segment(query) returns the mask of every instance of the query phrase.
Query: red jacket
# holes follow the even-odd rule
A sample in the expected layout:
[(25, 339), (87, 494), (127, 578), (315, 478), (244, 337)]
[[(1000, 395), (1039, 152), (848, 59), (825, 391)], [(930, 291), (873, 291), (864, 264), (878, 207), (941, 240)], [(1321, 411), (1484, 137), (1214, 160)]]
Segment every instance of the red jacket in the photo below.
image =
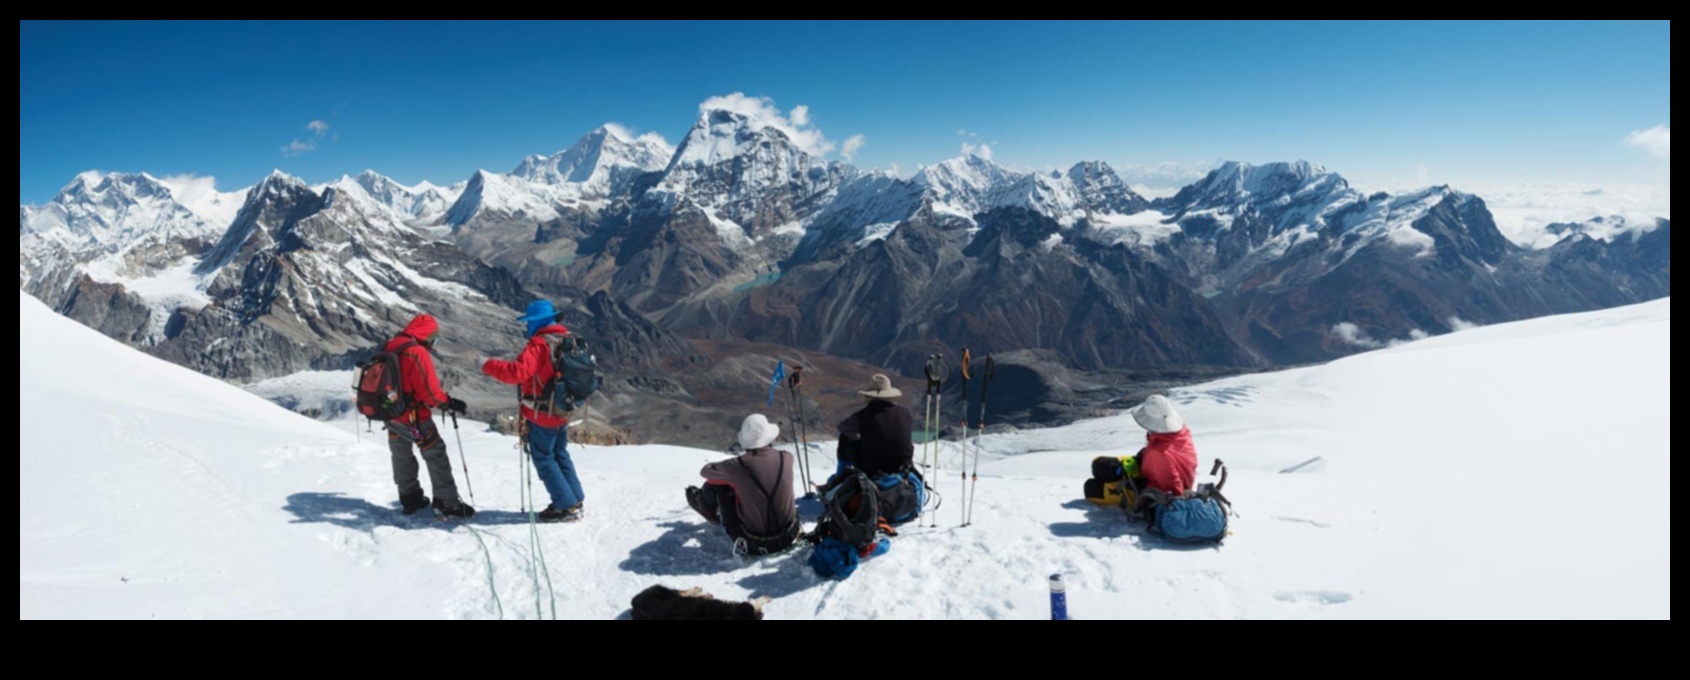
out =
[(1146, 478), (1149, 487), (1174, 495), (1182, 494), (1192, 489), (1195, 481), (1198, 463), (1194, 442), (1189, 427), (1172, 434), (1150, 433), (1146, 436), (1148, 441), (1140, 467), (1141, 474)]
[(400, 353), (401, 375), (401, 387), (413, 407), (411, 416), (403, 417), (407, 422), (421, 422), (432, 418), (431, 408), (445, 404), (448, 398), (441, 388), (432, 358), (427, 348), (421, 342), (432, 337), (438, 332), (439, 327), (435, 319), (424, 313), (414, 318), (402, 333), (389, 341), (385, 347), (386, 351), (399, 353), (399, 348), (409, 342), (418, 343)]
[(485, 374), (504, 384), (518, 386), (523, 399), (522, 412), (525, 418), (539, 427), (554, 429), (566, 426), (570, 420), (564, 417), (536, 412), (530, 405), (529, 400), (547, 401), (552, 396), (544, 393), (545, 384), (557, 373), (551, 358), (552, 351), (546, 336), (567, 336), (568, 330), (560, 324), (553, 324), (542, 328), (531, 338), (516, 359), (512, 361), (489, 359), (482, 368)]

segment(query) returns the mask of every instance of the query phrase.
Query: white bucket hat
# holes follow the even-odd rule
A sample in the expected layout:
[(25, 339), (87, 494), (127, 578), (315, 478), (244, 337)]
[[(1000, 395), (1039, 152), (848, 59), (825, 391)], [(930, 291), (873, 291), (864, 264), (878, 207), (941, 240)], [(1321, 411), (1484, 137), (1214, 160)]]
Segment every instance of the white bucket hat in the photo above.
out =
[(770, 423), (762, 414), (752, 414), (744, 420), (738, 437), (738, 441), (742, 449), (747, 451), (766, 447), (773, 443), (779, 436), (779, 429), (777, 425)]
[(1143, 428), (1153, 433), (1170, 434), (1177, 433), (1185, 429), (1185, 422), (1174, 408), (1170, 400), (1161, 395), (1152, 395), (1142, 404), (1131, 411), (1134, 420)]

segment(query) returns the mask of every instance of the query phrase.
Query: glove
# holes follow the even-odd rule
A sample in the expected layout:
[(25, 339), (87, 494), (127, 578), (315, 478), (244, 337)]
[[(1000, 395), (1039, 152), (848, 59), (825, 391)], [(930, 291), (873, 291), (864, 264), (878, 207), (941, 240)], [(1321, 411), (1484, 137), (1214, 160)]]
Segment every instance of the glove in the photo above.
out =
[(444, 405), (447, 411), (463, 414), (467, 412), (467, 405), (463, 400), (449, 397)]

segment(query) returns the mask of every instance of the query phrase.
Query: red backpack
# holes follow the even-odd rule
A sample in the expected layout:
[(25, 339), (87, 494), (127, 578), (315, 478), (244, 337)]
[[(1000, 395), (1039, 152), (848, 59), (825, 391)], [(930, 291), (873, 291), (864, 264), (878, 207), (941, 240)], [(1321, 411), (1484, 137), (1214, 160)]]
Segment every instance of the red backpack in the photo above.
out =
[(381, 351), (376, 353), (366, 362), (359, 365), (360, 373), (355, 384), (356, 392), (355, 404), (358, 412), (369, 420), (386, 422), (402, 417), (411, 410), (402, 385), (401, 357), (404, 351), (419, 344), (411, 340), (403, 344), (394, 351)]

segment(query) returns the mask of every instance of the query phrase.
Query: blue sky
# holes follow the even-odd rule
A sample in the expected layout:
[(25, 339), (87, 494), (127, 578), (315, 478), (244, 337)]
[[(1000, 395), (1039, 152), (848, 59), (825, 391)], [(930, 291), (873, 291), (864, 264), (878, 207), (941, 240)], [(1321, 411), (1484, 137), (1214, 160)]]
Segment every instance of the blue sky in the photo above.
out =
[(804, 105), (811, 126), (834, 144), (837, 159), (851, 136), (863, 135), (852, 161), (860, 167), (913, 169), (985, 144), (996, 162), (1023, 169), (1064, 168), (1079, 160), (1101, 159), (1118, 166), (1309, 159), (1368, 186), (1517, 181), (1670, 184), (1670, 23), (473, 23), (20, 23), (20, 203), (41, 203), (83, 170), (213, 175), (226, 190), (252, 184), (275, 167), (317, 183), (370, 168), (404, 182), (460, 182), (478, 168), (508, 172), (527, 154), (556, 152), (606, 121), (680, 142), (706, 98), (737, 93), (768, 98), (784, 112)]

